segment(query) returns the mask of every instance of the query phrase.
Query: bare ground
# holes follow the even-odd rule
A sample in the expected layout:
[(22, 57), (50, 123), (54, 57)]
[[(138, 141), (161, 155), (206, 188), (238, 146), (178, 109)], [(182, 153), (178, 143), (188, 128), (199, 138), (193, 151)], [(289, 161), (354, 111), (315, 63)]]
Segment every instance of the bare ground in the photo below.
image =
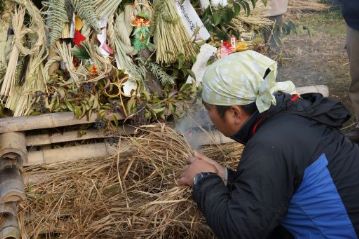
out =
[[(289, 16), (297, 26), (297, 33), (293, 33), (283, 38), (283, 42), (282, 53), (277, 57), (280, 64), (279, 73), (278, 77), (280, 81), (291, 80), (298, 86), (324, 84), (328, 86), (330, 91), (330, 97), (341, 100), (351, 111), (350, 101), (348, 95), (348, 88), (350, 84), (349, 65), (347, 54), (345, 49), (346, 29), (346, 25), (341, 15), (339, 10), (333, 10), (317, 13), (307, 13), (294, 16)], [(352, 118), (347, 125), (352, 125), (354, 120)]]

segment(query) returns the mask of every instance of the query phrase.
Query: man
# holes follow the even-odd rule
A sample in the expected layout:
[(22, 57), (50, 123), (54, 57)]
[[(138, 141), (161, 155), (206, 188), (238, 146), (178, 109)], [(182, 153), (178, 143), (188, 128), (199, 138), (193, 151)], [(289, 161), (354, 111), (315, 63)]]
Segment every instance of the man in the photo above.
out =
[[(351, 100), (353, 109), (355, 114), (356, 120), (359, 120), (359, 0), (342, 0), (342, 8), (343, 16), (347, 24), (347, 41), (346, 45), (347, 51), (349, 57), (350, 65), (350, 73), (352, 81), (349, 90), (349, 96)], [(355, 129), (347, 135), (351, 139), (356, 142), (359, 142), (359, 124)]]
[(342, 124), (351, 116), (341, 103), (323, 97), (319, 94), (291, 95), (295, 88), (292, 82), (275, 82), (277, 63), (258, 53), (250, 51), (233, 54), (216, 62), (208, 67), (204, 76), (202, 98), (211, 119), (219, 131), (245, 145), (241, 160), (236, 171), (226, 169), (210, 159), (198, 154), (192, 158), (179, 180), (180, 184), (193, 186), (193, 198), (204, 215), (209, 225), (218, 237), (227, 239), (254, 238), (336, 238), (357, 238), (359, 230), (359, 148), (338, 131)]
[(265, 13), (265, 17), (267, 17), (274, 22), (273, 29), (264, 29), (263, 33), (264, 35), (264, 39), (267, 44), (269, 44), (270, 49), (274, 51), (278, 51), (280, 49), (281, 41), (281, 35), (283, 24), (283, 15), (287, 12), (288, 4), (288, 0), (270, 0), (268, 4), (268, 8), (266, 12)]

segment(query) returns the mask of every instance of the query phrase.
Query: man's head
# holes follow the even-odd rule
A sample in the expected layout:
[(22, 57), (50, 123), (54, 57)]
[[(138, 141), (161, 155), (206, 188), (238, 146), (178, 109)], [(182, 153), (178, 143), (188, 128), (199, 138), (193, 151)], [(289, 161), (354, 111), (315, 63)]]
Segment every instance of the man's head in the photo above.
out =
[(237, 133), (247, 121), (253, 113), (257, 111), (257, 107), (256, 107), (255, 103), (250, 103), (252, 104), (242, 106), (238, 105), (234, 106), (227, 106), (211, 105), (203, 102), (206, 109), (211, 120), (217, 129), (225, 135), (225, 136), (230, 137)]
[(230, 137), (236, 134), (243, 126), (254, 112), (258, 111), (261, 113), (269, 109), (272, 104), (275, 105), (276, 101), (273, 93), (277, 91), (281, 91), (289, 93), (295, 90), (295, 85), (291, 82), (276, 82), (277, 66), (276, 62), (265, 56), (253, 51), (247, 51), (236, 53), (219, 60), (208, 67), (203, 78), (203, 84), (202, 99), (211, 119), (217, 128), (225, 135)]

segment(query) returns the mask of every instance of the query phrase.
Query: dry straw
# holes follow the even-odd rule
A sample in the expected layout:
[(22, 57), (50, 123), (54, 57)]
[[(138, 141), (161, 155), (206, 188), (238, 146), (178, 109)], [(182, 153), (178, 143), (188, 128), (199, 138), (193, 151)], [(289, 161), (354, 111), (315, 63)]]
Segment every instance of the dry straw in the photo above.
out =
[(289, 12), (294, 13), (313, 12), (318, 12), (327, 10), (331, 7), (329, 5), (321, 3), (311, 1), (303, 0), (292, 0), (294, 1), (289, 1), (289, 3), (288, 8)]
[(174, 1), (170, 0), (165, 0), (161, 1), (155, 1), (154, 6), (155, 18), (154, 27), (154, 42), (156, 49), (156, 63), (170, 63), (175, 62), (178, 58), (180, 54), (183, 54), (186, 60), (188, 60), (195, 56), (196, 52), (194, 47), (194, 43), (191, 40), (185, 29), (177, 12), (176, 7)]
[[(171, 238), (213, 238), (213, 234), (204, 221), (200, 213), (191, 199), (190, 189), (177, 186), (176, 181), (186, 163), (186, 158), (193, 153), (181, 136), (177, 134), (174, 130), (163, 125), (154, 125), (140, 128), (136, 136), (120, 138), (118, 155), (114, 157), (105, 159), (93, 159), (63, 164), (58, 164), (25, 168), (25, 177), (33, 183), (27, 185), (27, 199), (24, 203), (19, 216), (24, 238)], [(218, 146), (211, 146), (203, 149), (207, 155), (220, 161), (225, 161), (233, 166), (238, 163), (242, 147), (238, 144), (229, 144)]]

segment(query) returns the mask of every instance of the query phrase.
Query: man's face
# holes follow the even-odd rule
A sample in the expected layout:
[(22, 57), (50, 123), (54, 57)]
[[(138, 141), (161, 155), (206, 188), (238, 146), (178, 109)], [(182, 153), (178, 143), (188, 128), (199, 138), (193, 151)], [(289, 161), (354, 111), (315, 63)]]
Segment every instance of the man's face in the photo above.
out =
[(247, 121), (250, 116), (239, 106), (231, 106), (225, 113), (223, 117), (218, 113), (217, 108), (213, 105), (211, 105), (204, 103), (205, 107), (207, 110), (210, 118), (213, 123), (217, 129), (227, 137), (230, 137), (234, 135), (242, 128), (243, 124)]

